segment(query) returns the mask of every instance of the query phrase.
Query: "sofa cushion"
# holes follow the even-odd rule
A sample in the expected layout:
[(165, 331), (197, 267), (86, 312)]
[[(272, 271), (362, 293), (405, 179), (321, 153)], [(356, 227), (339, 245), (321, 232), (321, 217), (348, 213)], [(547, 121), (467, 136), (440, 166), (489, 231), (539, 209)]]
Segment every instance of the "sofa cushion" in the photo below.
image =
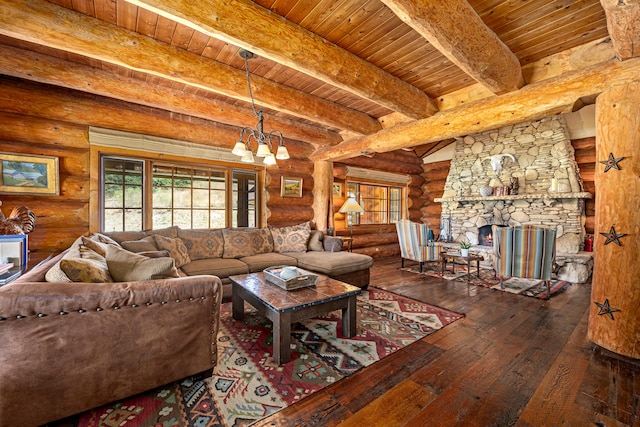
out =
[(323, 241), (324, 237), (324, 233), (319, 230), (315, 230), (311, 232), (309, 241), (307, 246), (309, 251), (324, 251)]
[(253, 245), (249, 231), (245, 230), (223, 229), (222, 231), (224, 239), (224, 245), (223, 258), (229, 259), (230, 258), (240, 258), (246, 256), (250, 256), (254, 254)]
[(222, 233), (222, 230), (201, 230), (197, 229), (191, 230), (186, 230), (178, 229), (178, 236), (184, 243), (187, 249), (189, 256), (192, 261), (201, 259), (212, 258), (223, 258), (224, 241)]
[(186, 247), (183, 242), (180, 238), (171, 238), (159, 235), (155, 235), (154, 238), (156, 246), (158, 250), (165, 250), (169, 252), (171, 257), (174, 259), (176, 268), (179, 268), (191, 261)]
[(275, 253), (266, 253), (240, 258), (241, 261), (247, 264), (250, 272), (257, 272), (262, 271), (266, 268), (274, 266), (285, 265), (297, 266), (297, 261), (295, 258), (282, 254)]
[(331, 276), (341, 275), (370, 268), (373, 263), (373, 259), (369, 256), (361, 254), (346, 252), (311, 252), (302, 253), (296, 252), (285, 254), (298, 259), (298, 267)]
[(215, 259), (204, 259), (193, 261), (181, 268), (188, 276), (201, 275), (212, 275), (217, 276), (220, 278), (226, 278), (231, 275), (244, 274), (249, 273), (249, 268), (245, 263), (237, 259), (213, 258)]
[(68, 278), (75, 282), (100, 283), (113, 282), (112, 278), (105, 260), (88, 259), (82, 258), (71, 258), (67, 259), (61, 259), (60, 266)]
[(293, 226), (279, 227), (270, 228), (274, 243), (274, 252), (280, 253), (291, 252), (305, 252), (307, 249), (307, 245), (311, 232), (310, 222), (305, 222), (305, 223)]
[(138, 281), (179, 277), (173, 258), (162, 257), (158, 258), (151, 258), (141, 255), (111, 245), (107, 247), (106, 259), (109, 271), (114, 281), (122, 282), (131, 281)]
[(251, 229), (247, 231), (249, 233), (252, 244), (254, 254), (272, 253), (274, 249), (273, 238), (270, 230), (266, 228), (260, 229)]

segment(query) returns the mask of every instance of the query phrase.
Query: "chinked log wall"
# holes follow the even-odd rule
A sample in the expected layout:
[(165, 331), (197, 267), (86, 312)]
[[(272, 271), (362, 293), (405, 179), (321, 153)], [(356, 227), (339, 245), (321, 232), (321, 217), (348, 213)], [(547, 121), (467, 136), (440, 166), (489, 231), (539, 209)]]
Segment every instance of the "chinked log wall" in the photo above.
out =
[[(1, 195), (2, 210), (7, 216), (15, 206), (24, 205), (32, 209), (37, 215), (36, 229), (30, 235), (30, 247), (31, 251), (54, 252), (69, 246), (77, 237), (89, 231), (90, 154), (88, 136), (89, 125), (211, 145), (219, 128), (225, 126), (208, 121), (78, 92), (6, 77), (0, 77), (0, 122), (0, 151), (16, 153), (58, 156), (60, 165), (60, 196), (27, 196)], [(292, 159), (270, 168), (266, 175), (269, 218), (269, 225), (300, 223), (313, 218), (312, 172), (314, 164), (306, 159), (313, 149), (307, 143), (287, 140), (286, 144)], [(280, 175), (303, 178), (303, 198), (280, 198)], [(226, 141), (217, 145), (231, 147), (235, 141)]]
[[(349, 230), (345, 220), (345, 215), (338, 212), (340, 208), (346, 199), (346, 193), (345, 183), (347, 179), (345, 166), (351, 166), (386, 172), (409, 175), (409, 179), (407, 195), (408, 218), (418, 222), (422, 216), (421, 210), (423, 203), (422, 188), (425, 181), (422, 175), (422, 162), (413, 151), (398, 151), (376, 154), (371, 157), (361, 156), (334, 164), (334, 182), (343, 184), (343, 196), (333, 196), (333, 208), (336, 234), (342, 236), (349, 236)], [(400, 254), (395, 224), (386, 225), (357, 225), (353, 227), (353, 251), (376, 257), (396, 255)]]

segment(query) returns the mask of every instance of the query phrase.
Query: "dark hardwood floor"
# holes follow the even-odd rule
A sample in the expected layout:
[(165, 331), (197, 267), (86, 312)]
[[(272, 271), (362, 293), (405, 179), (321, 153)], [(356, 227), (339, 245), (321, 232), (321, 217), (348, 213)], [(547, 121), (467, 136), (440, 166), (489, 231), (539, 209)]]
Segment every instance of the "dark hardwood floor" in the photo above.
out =
[(434, 278), (400, 270), (400, 257), (376, 259), (372, 272), (371, 285), (465, 314), (464, 318), (294, 405), (258, 422), (254, 426), (479, 426), (640, 426), (640, 361), (617, 356), (591, 343), (587, 337), (588, 311), (590, 296), (590, 285), (572, 285), (565, 292), (546, 301)]

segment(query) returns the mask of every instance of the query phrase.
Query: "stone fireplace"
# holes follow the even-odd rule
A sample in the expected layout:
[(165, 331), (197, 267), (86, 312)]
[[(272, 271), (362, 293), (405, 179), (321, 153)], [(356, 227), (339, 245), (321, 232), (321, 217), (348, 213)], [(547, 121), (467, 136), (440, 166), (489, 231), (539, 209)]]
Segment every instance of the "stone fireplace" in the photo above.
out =
[[(550, 226), (557, 228), (557, 253), (577, 254), (582, 248), (585, 235), (585, 212), (584, 199), (591, 198), (590, 194), (584, 192), (565, 121), (562, 115), (467, 136), (457, 141), (454, 155), (442, 197), (434, 200), (442, 203), (442, 223), (441, 237), (445, 240), (457, 242), (466, 239), (473, 245), (480, 244), (480, 229), (486, 230), (483, 226), (534, 224)], [(482, 187), (509, 187), (515, 177), (518, 182), (517, 194), (486, 195), (488, 189)], [(502, 157), (499, 171), (493, 163), (496, 155), (512, 155)]]

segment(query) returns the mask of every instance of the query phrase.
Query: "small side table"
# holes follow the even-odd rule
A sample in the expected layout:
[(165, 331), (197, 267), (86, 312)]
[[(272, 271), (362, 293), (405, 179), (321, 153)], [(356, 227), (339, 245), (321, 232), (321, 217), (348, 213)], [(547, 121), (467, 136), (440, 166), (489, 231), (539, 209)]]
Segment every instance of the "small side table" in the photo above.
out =
[(469, 280), (471, 273), (471, 263), (476, 260), (476, 270), (478, 278), (480, 277), (479, 270), (479, 263), (484, 260), (484, 256), (470, 255), (465, 257), (458, 253), (451, 253), (441, 252), (442, 260), (442, 274), (444, 275), (446, 268), (446, 264), (449, 260), (452, 264), (452, 272), (455, 273), (455, 266), (456, 260), (461, 261), (467, 265), (467, 280)]
[(340, 237), (347, 245), (347, 250), (348, 252), (352, 252), (352, 244), (353, 238), (351, 237), (340, 236)]

